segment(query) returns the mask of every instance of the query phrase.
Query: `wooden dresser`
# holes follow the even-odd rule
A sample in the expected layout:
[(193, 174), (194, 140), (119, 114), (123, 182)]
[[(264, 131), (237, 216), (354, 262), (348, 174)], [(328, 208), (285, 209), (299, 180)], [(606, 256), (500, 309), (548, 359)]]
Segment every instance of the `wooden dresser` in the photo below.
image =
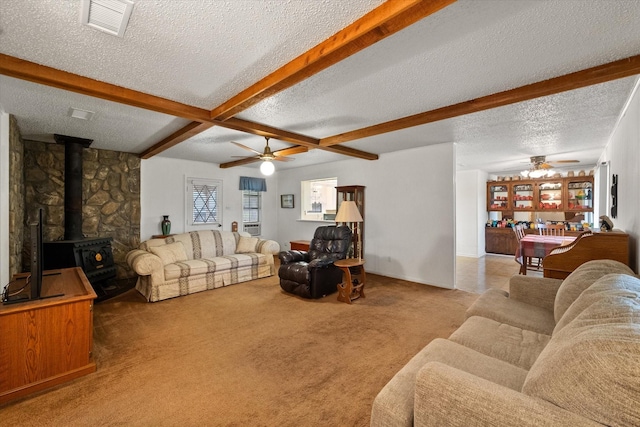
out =
[(606, 232), (594, 231), (593, 235), (579, 239), (572, 248), (562, 253), (552, 253), (543, 259), (543, 276), (551, 278), (564, 279), (579, 266), (588, 261), (598, 259), (612, 259), (623, 263), (629, 266), (629, 235), (625, 233), (617, 231)]
[[(96, 365), (92, 357), (93, 331), (93, 304), (96, 294), (80, 267), (45, 272), (42, 289), (42, 296), (65, 294), (62, 296), (7, 305), (0, 305), (0, 404), (71, 380), (96, 371)], [(26, 274), (15, 276), (19, 280), (26, 280)]]

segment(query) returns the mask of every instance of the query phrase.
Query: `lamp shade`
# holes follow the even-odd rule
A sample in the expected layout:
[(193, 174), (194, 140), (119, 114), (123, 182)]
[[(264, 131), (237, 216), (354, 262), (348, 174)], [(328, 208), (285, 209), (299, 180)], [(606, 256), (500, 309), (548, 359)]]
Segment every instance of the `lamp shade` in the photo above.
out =
[(335, 218), (335, 222), (363, 222), (363, 219), (361, 215), (355, 202), (353, 201), (343, 201), (340, 206), (337, 214)]
[(263, 162), (260, 166), (260, 170), (263, 175), (269, 176), (273, 174), (275, 170), (275, 168), (274, 164), (270, 161), (263, 161)]

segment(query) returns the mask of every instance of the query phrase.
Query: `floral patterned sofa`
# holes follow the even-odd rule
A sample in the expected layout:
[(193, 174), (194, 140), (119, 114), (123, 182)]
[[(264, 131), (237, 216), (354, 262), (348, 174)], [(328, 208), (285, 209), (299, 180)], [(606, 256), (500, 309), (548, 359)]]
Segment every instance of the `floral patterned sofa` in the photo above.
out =
[(129, 252), (126, 257), (127, 264), (139, 275), (136, 288), (148, 301), (153, 302), (274, 275), (275, 274), (274, 255), (279, 253), (279, 244), (271, 240), (262, 240), (256, 237), (251, 237), (248, 233), (213, 230), (204, 230), (173, 235), (162, 239), (153, 239), (142, 242), (138, 248)]

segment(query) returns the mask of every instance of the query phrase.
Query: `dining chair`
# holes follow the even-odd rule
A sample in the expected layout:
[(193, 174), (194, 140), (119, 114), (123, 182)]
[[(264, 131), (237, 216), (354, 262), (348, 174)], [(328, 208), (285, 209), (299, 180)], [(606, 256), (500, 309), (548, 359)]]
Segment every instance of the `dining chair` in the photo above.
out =
[(533, 259), (529, 257), (527, 265), (524, 264), (524, 258), (522, 254), (521, 240), (525, 235), (524, 229), (528, 228), (521, 224), (517, 224), (512, 227), (514, 231), (516, 238), (517, 242), (515, 254), (515, 260), (521, 265), (520, 269), (519, 274), (525, 274), (525, 269), (534, 270), (539, 270), (541, 265), (541, 258), (537, 258), (537, 265), (533, 265), (532, 261)]
[(565, 236), (565, 228), (564, 224), (536, 224), (540, 235), (555, 236)]
[(515, 252), (515, 258), (516, 262), (520, 264), (519, 274), (523, 274), (526, 267), (524, 264), (524, 262), (521, 249), (521, 245), (520, 241), (524, 236), (524, 230), (522, 224), (517, 224), (512, 227), (514, 231), (515, 237), (516, 235), (517, 244)]

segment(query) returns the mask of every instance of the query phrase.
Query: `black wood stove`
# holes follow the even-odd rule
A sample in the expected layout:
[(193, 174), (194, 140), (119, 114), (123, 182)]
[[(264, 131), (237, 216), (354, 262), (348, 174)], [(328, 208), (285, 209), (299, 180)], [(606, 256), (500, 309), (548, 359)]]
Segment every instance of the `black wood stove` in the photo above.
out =
[(92, 140), (55, 134), (54, 138), (57, 143), (65, 145), (65, 195), (64, 199), (65, 221), (65, 231), (64, 240), (44, 243), (44, 269), (51, 269), (81, 267), (99, 297), (104, 296), (109, 289), (114, 286), (111, 282), (116, 278), (116, 268), (114, 263), (110, 237), (84, 238), (82, 231), (82, 156), (83, 149), (89, 146)]

